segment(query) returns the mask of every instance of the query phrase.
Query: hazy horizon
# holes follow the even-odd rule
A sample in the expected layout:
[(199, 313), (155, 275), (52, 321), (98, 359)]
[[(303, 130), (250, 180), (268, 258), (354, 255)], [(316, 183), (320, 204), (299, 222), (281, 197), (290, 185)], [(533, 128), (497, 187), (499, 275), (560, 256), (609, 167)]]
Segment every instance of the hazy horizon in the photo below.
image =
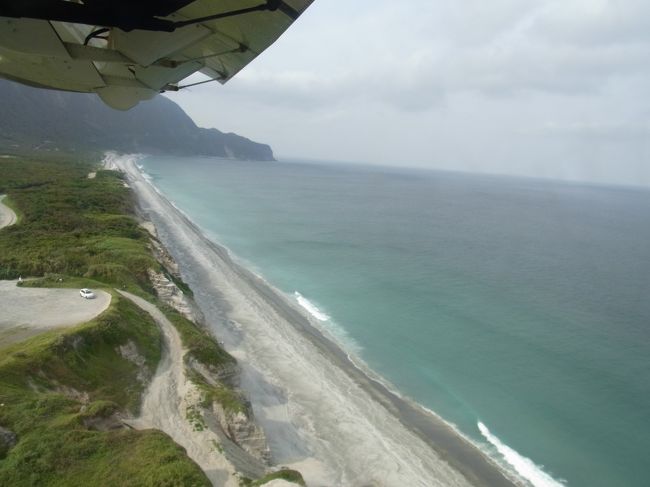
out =
[(499, 172), (495, 170), (485, 169), (474, 169), (436, 167), (429, 165), (392, 164), (363, 161), (341, 160), (327, 160), (304, 156), (286, 156), (275, 154), (276, 162), (285, 163), (301, 163), (323, 165), (364, 166), (390, 170), (405, 170), (438, 172), (465, 175), (475, 175), (491, 177), (521, 178), (552, 182), (572, 183), (589, 186), (591, 185), (609, 187), (622, 187), (634, 189), (650, 190), (650, 182), (644, 182), (604, 179), (575, 176), (546, 174), (531, 174), (512, 172)]
[(346, 161), (483, 173), (507, 174), (567, 180), (650, 186), (649, 154), (650, 108), (646, 87), (650, 86), (650, 21), (650, 4), (635, 0), (621, 2), (544, 0), (532, 2), (501, 0), (487, 4), (478, 1), (418, 0), (405, 5), (393, 2), (362, 0), (351, 5), (341, 0), (316, 1), (279, 40), (225, 86), (207, 84), (169, 95), (200, 125), (234, 132), (271, 145), (278, 157)]

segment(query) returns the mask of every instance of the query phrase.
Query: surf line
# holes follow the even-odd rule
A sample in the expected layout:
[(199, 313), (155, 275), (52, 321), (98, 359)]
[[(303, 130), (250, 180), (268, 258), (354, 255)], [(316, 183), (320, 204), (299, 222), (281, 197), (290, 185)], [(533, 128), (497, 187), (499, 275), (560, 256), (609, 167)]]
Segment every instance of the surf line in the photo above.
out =
[(299, 304), (305, 309), (314, 317), (318, 320), (323, 322), (328, 320), (331, 318), (326, 314), (324, 313), (316, 306), (298, 292), (295, 290), (294, 294)]
[(504, 443), (497, 437), (489, 431), (489, 430), (481, 421), (476, 424), (481, 433), (496, 449), (503, 457), (508, 464), (522, 477), (528, 481), (535, 487), (566, 487), (565, 483), (558, 481), (545, 472), (530, 459), (522, 455)]

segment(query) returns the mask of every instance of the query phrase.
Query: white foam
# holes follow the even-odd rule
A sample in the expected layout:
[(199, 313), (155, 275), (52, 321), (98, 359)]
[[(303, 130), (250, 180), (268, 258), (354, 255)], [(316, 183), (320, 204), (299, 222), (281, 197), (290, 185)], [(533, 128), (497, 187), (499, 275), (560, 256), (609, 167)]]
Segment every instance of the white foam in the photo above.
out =
[(483, 435), (497, 450), (502, 455), (504, 459), (518, 474), (529, 482), (535, 487), (565, 487), (564, 483), (553, 478), (543, 470), (530, 459), (522, 455), (502, 442), (499, 438), (492, 434), (486, 426), (482, 423), (478, 422), (478, 428)]
[(299, 304), (310, 313), (313, 317), (322, 322), (327, 321), (331, 318), (298, 292), (295, 290), (294, 294)]

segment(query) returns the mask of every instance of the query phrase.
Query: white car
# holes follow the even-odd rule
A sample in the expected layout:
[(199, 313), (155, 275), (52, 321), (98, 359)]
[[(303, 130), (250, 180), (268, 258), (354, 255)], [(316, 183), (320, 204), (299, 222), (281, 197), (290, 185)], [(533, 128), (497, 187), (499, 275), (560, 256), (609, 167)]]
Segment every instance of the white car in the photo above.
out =
[(84, 288), (80, 290), (80, 296), (86, 299), (94, 299), (95, 297), (95, 295), (90, 289)]

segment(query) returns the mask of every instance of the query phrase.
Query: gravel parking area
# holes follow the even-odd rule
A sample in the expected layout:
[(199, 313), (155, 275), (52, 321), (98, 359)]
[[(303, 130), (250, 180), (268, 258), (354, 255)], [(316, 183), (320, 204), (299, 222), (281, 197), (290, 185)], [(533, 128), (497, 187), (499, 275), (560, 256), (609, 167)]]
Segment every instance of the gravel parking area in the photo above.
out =
[(71, 326), (90, 320), (105, 310), (110, 305), (111, 295), (105, 291), (94, 290), (96, 299), (84, 299), (79, 294), (78, 289), (21, 288), (16, 285), (16, 281), (0, 281), (0, 346), (19, 341), (48, 329)]

